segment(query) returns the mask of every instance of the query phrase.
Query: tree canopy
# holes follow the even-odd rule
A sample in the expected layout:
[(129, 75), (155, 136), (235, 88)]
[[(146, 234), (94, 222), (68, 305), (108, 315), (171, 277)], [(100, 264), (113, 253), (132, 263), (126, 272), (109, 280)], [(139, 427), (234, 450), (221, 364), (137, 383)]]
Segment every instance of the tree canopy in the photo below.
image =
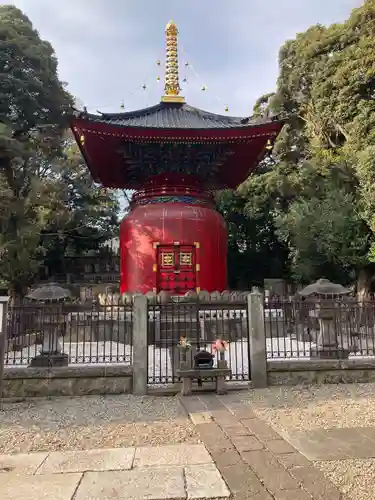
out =
[(350, 282), (374, 260), (375, 208), (374, 182), (375, 178), (375, 0), (367, 0), (362, 7), (354, 10), (346, 22), (328, 27), (315, 25), (284, 44), (279, 53), (279, 75), (275, 92), (260, 97), (254, 108), (254, 114), (273, 113), (287, 118), (287, 123), (274, 146), (272, 154), (238, 190), (244, 201), (246, 215), (251, 220), (267, 220), (267, 227), (272, 226), (278, 242), (288, 247), (288, 259), (284, 267), (290, 268), (290, 277), (307, 282), (324, 276), (337, 281)]
[[(0, 279), (18, 294), (22, 294), (35, 276), (40, 266), (47, 257), (57, 265), (65, 251), (72, 245), (82, 250), (91, 238), (98, 242), (106, 238), (117, 223), (116, 216), (118, 208), (115, 198), (94, 185), (72, 140), (67, 133), (67, 116), (72, 109), (73, 99), (58, 77), (56, 56), (50, 44), (41, 39), (28, 18), (17, 8), (3, 4), (0, 8), (0, 189), (1, 194), (0, 215)], [(60, 252), (59, 260), (55, 255)]]

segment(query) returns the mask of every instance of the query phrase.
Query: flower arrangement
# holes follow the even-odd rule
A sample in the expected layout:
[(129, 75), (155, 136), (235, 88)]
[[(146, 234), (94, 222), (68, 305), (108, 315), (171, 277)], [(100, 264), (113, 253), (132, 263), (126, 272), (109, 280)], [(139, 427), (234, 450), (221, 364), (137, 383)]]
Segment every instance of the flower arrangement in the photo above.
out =
[(225, 341), (221, 339), (217, 339), (213, 345), (213, 351), (216, 352), (222, 353), (226, 351), (228, 347), (228, 343)]
[(218, 338), (213, 345), (213, 352), (215, 353), (219, 353), (219, 357), (220, 361), (224, 361), (225, 357), (225, 355), (224, 354), (228, 347), (228, 343), (225, 341), (219, 338)]
[(190, 342), (183, 336), (182, 337), (181, 335), (180, 340), (177, 346), (180, 352), (180, 361), (185, 364), (187, 360), (187, 352), (190, 350), (191, 346)]
[(186, 353), (186, 352), (190, 350), (191, 346), (190, 342), (183, 336), (181, 336), (178, 345), (179, 350)]

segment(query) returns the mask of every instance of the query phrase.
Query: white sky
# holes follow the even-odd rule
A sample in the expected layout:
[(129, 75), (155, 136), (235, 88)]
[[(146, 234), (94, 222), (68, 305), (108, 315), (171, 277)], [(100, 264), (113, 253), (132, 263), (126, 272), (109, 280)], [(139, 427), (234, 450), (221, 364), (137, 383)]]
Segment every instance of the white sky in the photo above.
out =
[[(229, 105), (229, 113), (241, 116), (250, 114), (255, 100), (261, 95), (274, 89), (278, 72), (277, 61), (279, 49), (283, 42), (316, 23), (327, 24), (343, 21), (349, 16), (351, 9), (362, 4), (361, 0), (185, 0), (15, 0), (11, 2), (25, 12), (39, 31), (42, 38), (49, 40), (55, 49), (60, 65), (60, 77), (69, 84), (69, 90), (92, 111), (120, 111), (121, 100), (125, 102), (126, 109), (131, 110), (157, 104), (163, 92), (162, 83), (157, 84), (156, 77), (163, 76), (155, 61), (164, 59), (164, 27), (171, 18), (177, 23), (180, 33), (181, 77), (187, 76), (189, 82), (184, 92), (188, 103), (213, 112), (223, 113), (225, 105)], [(185, 71), (184, 63), (187, 59), (194, 69)], [(203, 83), (209, 88), (205, 93), (200, 90)], [(140, 88), (145, 82), (149, 88), (145, 91)]]

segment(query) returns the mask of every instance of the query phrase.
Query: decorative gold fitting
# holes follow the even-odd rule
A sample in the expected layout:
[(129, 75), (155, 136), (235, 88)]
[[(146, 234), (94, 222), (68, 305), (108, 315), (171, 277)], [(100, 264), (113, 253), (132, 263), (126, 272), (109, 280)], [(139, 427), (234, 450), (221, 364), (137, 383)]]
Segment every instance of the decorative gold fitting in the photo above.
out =
[(179, 76), (177, 39), (178, 35), (178, 30), (176, 24), (172, 21), (170, 21), (165, 28), (166, 40), (166, 59), (164, 95), (161, 99), (161, 102), (172, 103), (184, 103), (185, 101), (184, 97), (180, 96), (180, 91)]
[(199, 249), (200, 247), (200, 243), (198, 242), (194, 242), (194, 247), (195, 245), (196, 249)]
[(196, 292), (199, 293), (200, 293), (201, 290), (200, 287), (196, 287)]
[(175, 95), (166, 95), (161, 97), (161, 102), (170, 103), (185, 103), (185, 99), (183, 96)]
[(153, 264), (153, 272), (157, 272), (157, 264)]
[(200, 264), (196, 264), (196, 271), (199, 272), (200, 270)]
[(175, 246), (179, 246), (180, 244), (181, 243), (177, 241), (173, 243)]
[(160, 242), (154, 242), (153, 244), (153, 248), (156, 249), (157, 249), (160, 244)]

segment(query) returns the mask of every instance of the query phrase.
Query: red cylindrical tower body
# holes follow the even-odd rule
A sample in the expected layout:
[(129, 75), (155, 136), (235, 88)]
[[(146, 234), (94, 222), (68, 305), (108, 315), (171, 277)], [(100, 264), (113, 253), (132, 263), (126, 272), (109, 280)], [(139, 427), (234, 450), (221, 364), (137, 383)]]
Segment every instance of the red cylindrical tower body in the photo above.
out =
[(146, 293), (150, 291), (157, 292), (165, 290), (173, 294), (183, 294), (190, 290), (222, 291), (227, 288), (227, 231), (224, 219), (215, 209), (211, 194), (200, 191), (198, 181), (191, 179), (166, 179), (160, 177), (151, 181), (145, 188), (134, 195), (130, 213), (122, 221), (120, 233), (121, 257), (121, 292), (135, 292)]

